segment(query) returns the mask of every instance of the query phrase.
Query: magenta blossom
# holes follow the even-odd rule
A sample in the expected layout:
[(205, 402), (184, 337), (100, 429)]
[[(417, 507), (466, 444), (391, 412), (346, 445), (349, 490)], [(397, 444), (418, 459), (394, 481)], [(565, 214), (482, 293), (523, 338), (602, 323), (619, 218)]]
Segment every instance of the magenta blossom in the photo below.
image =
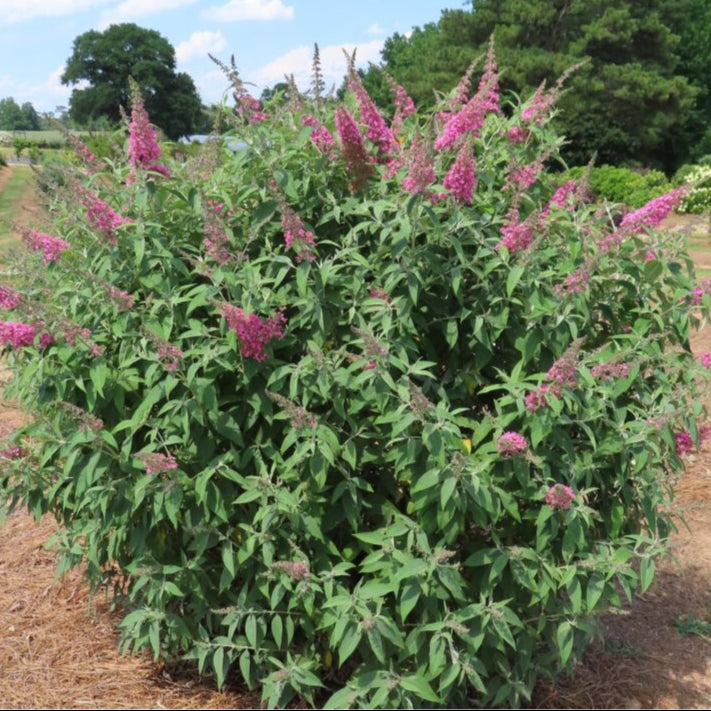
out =
[(33, 345), (37, 331), (36, 327), (30, 324), (20, 322), (4, 321), (0, 321), (0, 344), (5, 346), (9, 345), (14, 350)]
[(72, 246), (68, 242), (60, 238), (51, 236), (31, 229), (22, 229), (23, 236), (23, 240), (27, 246), (31, 251), (41, 252), (43, 256), (43, 262), (45, 265), (58, 260), (61, 254)]
[(453, 196), (457, 201), (463, 204), (469, 204), (472, 202), (474, 189), (476, 184), (476, 169), (474, 155), (469, 141), (463, 141), (460, 147), (455, 161), (450, 168), (443, 181), (443, 185)]
[(150, 475), (166, 471), (178, 469), (178, 463), (173, 455), (167, 455), (159, 453), (146, 452), (144, 453), (139, 453), (135, 456), (142, 461), (146, 469), (146, 473)]
[(499, 249), (505, 247), (511, 254), (527, 249), (530, 245), (533, 239), (535, 233), (534, 226), (529, 219), (519, 223), (519, 214), (518, 209), (514, 208), (508, 212), (506, 223), (501, 227), (500, 232), (502, 238), (498, 246)]
[(550, 487), (545, 497), (545, 502), (555, 510), (567, 510), (575, 498), (575, 494), (572, 488), (569, 486), (558, 483)]
[(500, 436), (497, 442), (497, 448), (500, 454), (506, 457), (510, 457), (516, 454), (525, 452), (528, 448), (528, 443), (525, 437), (518, 433), (513, 431), (507, 431)]
[(11, 310), (16, 308), (22, 300), (22, 294), (8, 287), (0, 286), (0, 309), (7, 310)]
[(161, 150), (158, 144), (156, 130), (150, 123), (149, 117), (139, 92), (135, 89), (132, 93), (132, 104), (131, 119), (128, 129), (129, 136), (128, 153), (129, 162), (131, 166), (131, 173), (127, 182), (133, 182), (138, 169), (142, 169), (163, 175), (165, 177), (171, 177), (168, 169), (157, 162), (161, 156)]
[(227, 322), (229, 328), (236, 333), (240, 344), (240, 349), (243, 357), (262, 362), (268, 359), (268, 355), (264, 349), (269, 342), (283, 337), (286, 320), (285, 316), (280, 312), (265, 320), (253, 313), (246, 313), (242, 308), (225, 303), (220, 303), (218, 309)]
[(335, 114), (335, 123), (341, 144), (341, 152), (346, 164), (347, 171), (351, 177), (351, 190), (355, 192), (365, 184), (373, 172), (370, 158), (365, 148), (364, 143), (357, 124), (352, 115), (343, 107), (339, 107)]

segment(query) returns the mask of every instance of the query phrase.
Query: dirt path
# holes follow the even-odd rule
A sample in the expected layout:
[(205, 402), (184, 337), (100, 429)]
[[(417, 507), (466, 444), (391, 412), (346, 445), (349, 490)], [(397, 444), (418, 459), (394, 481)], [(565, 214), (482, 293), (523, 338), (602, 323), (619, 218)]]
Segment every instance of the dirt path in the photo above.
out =
[[(36, 524), (28, 515), (12, 514), (0, 528), (0, 708), (82, 708), (86, 709), (191, 708), (214, 709), (254, 708), (258, 697), (238, 690), (218, 694), (210, 685), (155, 664), (147, 658), (121, 658), (117, 650), (116, 620), (103, 599), (90, 599), (76, 571), (59, 582), (55, 580), (56, 557), (44, 547), (55, 528), (49, 519)], [(688, 470), (677, 489), (677, 502), (690, 528), (683, 528), (673, 537), (672, 558), (662, 561), (653, 587), (628, 609), (605, 619), (605, 642), (594, 646), (571, 678), (553, 685), (541, 684), (533, 701), (536, 708), (626, 708), (703, 709), (711, 707), (711, 447), (690, 459)], [(695, 353), (711, 351), (711, 325), (691, 339)], [(707, 243), (698, 221), (683, 220), (669, 227), (698, 229), (699, 262)], [(18, 423), (19, 413), (0, 408), (0, 422), (10, 427)]]

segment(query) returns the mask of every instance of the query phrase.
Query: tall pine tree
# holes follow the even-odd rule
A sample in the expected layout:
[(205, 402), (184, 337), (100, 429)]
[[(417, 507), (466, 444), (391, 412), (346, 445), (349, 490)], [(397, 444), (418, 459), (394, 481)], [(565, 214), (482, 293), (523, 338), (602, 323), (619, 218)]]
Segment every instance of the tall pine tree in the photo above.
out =
[[(596, 152), (599, 163), (648, 165), (671, 171), (687, 159), (693, 145), (703, 134), (698, 125), (711, 123), (711, 117), (693, 116), (697, 97), (709, 96), (707, 73), (702, 71), (691, 47), (708, 45), (711, 23), (702, 27), (689, 19), (694, 5), (704, 6), (708, 15), (709, 0), (472, 0), (470, 10), (444, 10), (439, 22), (414, 31), (410, 37), (395, 35), (386, 41), (383, 53), (383, 67), (410, 91), (416, 102), (431, 103), (433, 86), (454, 86), (472, 59), (484, 51), (492, 33), (502, 73), (501, 88), (513, 94), (528, 94), (544, 80), (552, 84), (565, 70), (586, 57), (589, 62), (573, 74), (566, 84), (568, 89), (560, 99), (557, 121), (570, 142), (564, 154), (571, 163), (585, 163)], [(682, 74), (696, 68), (696, 80)], [(372, 71), (366, 77), (374, 86)], [(682, 37), (688, 37), (689, 44), (682, 45)]]

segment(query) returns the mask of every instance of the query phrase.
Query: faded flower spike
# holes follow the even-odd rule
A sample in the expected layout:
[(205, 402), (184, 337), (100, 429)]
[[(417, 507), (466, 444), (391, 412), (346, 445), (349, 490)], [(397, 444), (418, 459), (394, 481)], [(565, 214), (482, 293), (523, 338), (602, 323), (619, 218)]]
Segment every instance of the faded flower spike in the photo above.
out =
[(555, 510), (567, 510), (575, 498), (575, 493), (571, 487), (569, 486), (558, 483), (550, 487), (545, 497), (545, 502)]

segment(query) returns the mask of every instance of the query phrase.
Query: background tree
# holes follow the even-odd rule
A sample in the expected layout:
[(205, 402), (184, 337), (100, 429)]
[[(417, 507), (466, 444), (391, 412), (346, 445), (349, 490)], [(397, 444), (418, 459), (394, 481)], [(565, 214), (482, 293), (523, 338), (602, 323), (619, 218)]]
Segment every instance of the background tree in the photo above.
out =
[(0, 130), (13, 131), (40, 130), (40, 119), (32, 104), (28, 102), (23, 103), (21, 107), (11, 96), (0, 100)]
[[(501, 78), (502, 90), (521, 95), (529, 93), (545, 79), (549, 85), (567, 69), (587, 56), (589, 63), (573, 75), (560, 102), (559, 127), (576, 148), (563, 151), (566, 158), (576, 163), (585, 162), (597, 151), (599, 162), (618, 164), (638, 162), (671, 171), (687, 158), (693, 144), (703, 133), (699, 125), (701, 115), (689, 124), (697, 97), (711, 96), (704, 61), (699, 59), (698, 47), (708, 47), (711, 24), (704, 25), (692, 11), (697, 4), (709, 16), (708, 0), (472, 0), (471, 10), (444, 10), (439, 22), (414, 31), (409, 38), (397, 34), (387, 40), (382, 54), (384, 67), (409, 90), (418, 104), (433, 102), (432, 87), (454, 87), (471, 61), (484, 50), (489, 37), (494, 33), (499, 64), (506, 69)], [(380, 93), (372, 71), (365, 74), (367, 89)], [(688, 45), (679, 39), (688, 36)]]
[(90, 85), (85, 88), (74, 88), (70, 100), (70, 112), (72, 119), (81, 124), (91, 124), (101, 116), (117, 123), (121, 117), (121, 108), (129, 105), (128, 77), (133, 77), (140, 87), (146, 107), (156, 125), (172, 140), (194, 132), (201, 119), (201, 101), (192, 79), (186, 73), (176, 73), (175, 51), (171, 44), (156, 31), (145, 29), (131, 23), (112, 25), (103, 32), (89, 31), (75, 38), (72, 53), (62, 77), (62, 84), (73, 85), (85, 80)]

